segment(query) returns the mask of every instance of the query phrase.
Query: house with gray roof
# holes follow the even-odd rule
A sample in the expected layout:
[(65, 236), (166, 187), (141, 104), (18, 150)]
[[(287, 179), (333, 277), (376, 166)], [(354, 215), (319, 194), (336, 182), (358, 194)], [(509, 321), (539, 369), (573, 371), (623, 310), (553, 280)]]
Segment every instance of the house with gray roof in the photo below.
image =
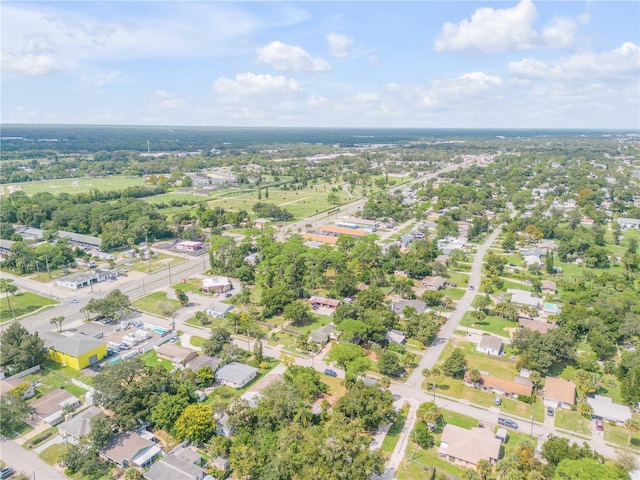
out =
[(64, 437), (70, 437), (76, 441), (77, 441), (82, 437), (89, 434), (91, 429), (91, 419), (103, 413), (101, 409), (94, 406), (92, 406), (84, 410), (83, 410), (71, 418), (59, 424), (58, 427), (59, 434)]
[(186, 368), (190, 369), (195, 372), (200, 368), (206, 366), (210, 367), (214, 372), (218, 369), (221, 359), (216, 357), (200, 354), (186, 363)]
[(327, 343), (334, 332), (335, 328), (334, 324), (330, 323), (330, 324), (324, 326), (310, 332), (309, 336), (309, 340), (313, 342), (320, 344), (318, 345), (323, 345)]
[(218, 383), (234, 387), (238, 389), (242, 388), (254, 378), (258, 372), (257, 368), (237, 362), (232, 362), (219, 369), (215, 374), (215, 378)]
[(171, 453), (164, 456), (154, 463), (148, 471), (144, 473), (144, 478), (148, 480), (202, 480), (205, 476), (205, 471), (199, 466)]
[(502, 339), (492, 335), (483, 335), (480, 342), (477, 346), (476, 349), (478, 352), (485, 353), (489, 355), (500, 356), (502, 353), (503, 343)]
[(101, 455), (121, 467), (126, 468), (133, 466), (143, 467), (149, 464), (162, 453), (162, 448), (145, 435), (144, 436), (137, 432), (126, 432), (114, 436), (104, 448), (100, 451)]
[(598, 395), (593, 396), (595, 397), (588, 397), (587, 402), (591, 407), (593, 412), (592, 417), (622, 424), (628, 419), (631, 418), (631, 411), (629, 407), (624, 405), (613, 403), (613, 400), (609, 397)]
[(402, 316), (405, 308), (410, 307), (414, 308), (418, 314), (424, 313), (427, 309), (427, 305), (424, 301), (420, 300), (403, 300), (394, 301), (391, 306), (392, 310), (398, 314), (398, 315)]
[(102, 239), (92, 236), (82, 234), (78, 234), (73, 232), (62, 231), (58, 231), (58, 238), (68, 239), (70, 244), (84, 248), (96, 249), (100, 250)]

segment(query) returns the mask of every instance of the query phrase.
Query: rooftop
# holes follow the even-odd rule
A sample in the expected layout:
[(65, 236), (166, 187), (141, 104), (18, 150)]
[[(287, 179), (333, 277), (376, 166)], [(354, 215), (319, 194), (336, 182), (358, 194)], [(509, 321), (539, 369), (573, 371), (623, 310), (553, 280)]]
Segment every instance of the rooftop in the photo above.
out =
[(573, 382), (561, 378), (553, 377), (546, 377), (545, 382), (545, 390), (544, 397), (547, 399), (557, 400), (571, 405), (575, 404), (576, 394), (576, 388)]
[(447, 424), (444, 428), (441, 438), (440, 452), (452, 457), (460, 459), (471, 464), (475, 465), (481, 460), (498, 459), (500, 455), (501, 441), (495, 438), (493, 433), (489, 429), (475, 427), (469, 430), (451, 424)]

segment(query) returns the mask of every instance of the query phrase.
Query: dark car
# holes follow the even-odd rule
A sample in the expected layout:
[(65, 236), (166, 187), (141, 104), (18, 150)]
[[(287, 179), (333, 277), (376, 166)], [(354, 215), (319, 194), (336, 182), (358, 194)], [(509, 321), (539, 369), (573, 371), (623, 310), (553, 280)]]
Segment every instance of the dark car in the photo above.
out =
[(0, 478), (5, 479), (7, 479), (11, 477), (16, 473), (12, 468), (7, 467), (0, 470)]
[(518, 424), (514, 421), (509, 419), (503, 418), (498, 418), (498, 423), (499, 425), (514, 429), (518, 429)]
[(339, 375), (333, 370), (329, 369), (325, 369), (324, 372), (325, 374), (333, 377), (337, 377)]
[(476, 288), (472, 285), (470, 285), (469, 288), (469, 290), (473, 290)]
[(226, 293), (225, 296), (225, 298), (229, 298), (233, 295), (230, 293)]

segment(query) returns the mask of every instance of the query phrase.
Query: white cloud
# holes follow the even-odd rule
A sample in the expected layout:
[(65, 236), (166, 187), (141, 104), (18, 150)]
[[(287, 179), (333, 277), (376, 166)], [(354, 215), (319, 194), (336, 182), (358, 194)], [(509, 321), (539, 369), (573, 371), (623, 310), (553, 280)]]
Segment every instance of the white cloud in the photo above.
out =
[(331, 103), (326, 97), (317, 95), (313, 95), (307, 100), (306, 104), (311, 107), (326, 107), (330, 105)]
[(112, 83), (121, 76), (121, 73), (117, 71), (111, 71), (107, 72), (93, 74), (87, 74), (82, 76), (82, 82), (91, 87), (103, 87), (107, 85)]
[(29, 54), (17, 56), (10, 55), (2, 55), (2, 67), (5, 72), (9, 73), (33, 76), (44, 75), (54, 73), (62, 70), (62, 66), (50, 55), (39, 55)]
[(237, 74), (233, 80), (225, 77), (217, 79), (214, 83), (214, 88), (217, 93), (233, 98), (252, 96), (287, 95), (298, 94), (303, 91), (296, 80), (282, 76), (277, 76), (258, 74), (247, 72), (248, 73)]
[(486, 74), (482, 72), (474, 72), (470, 73), (464, 74), (459, 77), (459, 80), (466, 83), (474, 89), (485, 90), (493, 86), (499, 86), (503, 84), (501, 77), (491, 76)]
[(543, 61), (530, 58), (526, 58), (520, 61), (509, 63), (508, 69), (510, 74), (518, 78), (539, 79), (556, 79), (569, 80), (599, 78), (615, 79), (622, 75), (640, 73), (640, 47), (631, 42), (627, 42), (617, 49), (597, 54), (590, 52), (581, 52), (553, 61)]
[(169, 109), (179, 108), (184, 106), (184, 101), (173, 94), (164, 90), (156, 90), (153, 95), (151, 99), (152, 103), (162, 108)]
[(477, 9), (472, 15), (470, 20), (464, 19), (459, 24), (447, 23), (443, 26), (442, 32), (435, 44), (436, 51), (444, 51), (466, 49), (472, 49), (487, 52), (511, 49), (522, 49), (531, 47), (536, 35), (532, 25), (537, 16), (536, 7), (530, 0), (521, 0), (515, 7), (503, 9), (496, 9), (485, 7)]
[(435, 50), (439, 52), (457, 50), (477, 50), (485, 53), (510, 50), (524, 50), (533, 48), (537, 46), (545, 46), (553, 48), (567, 48), (573, 46), (575, 42), (575, 36), (578, 25), (587, 23), (589, 19), (589, 14), (583, 14), (575, 18), (565, 17), (554, 17), (549, 24), (543, 26), (541, 32), (537, 32), (533, 26), (537, 16), (537, 9), (531, 0), (521, 0), (516, 6), (502, 9), (497, 9), (486, 7), (477, 9), (472, 15), (470, 19), (465, 19), (457, 24), (448, 22), (444, 24), (442, 31), (435, 42)]
[(364, 93), (360, 93), (355, 96), (355, 101), (359, 103), (370, 103), (379, 101), (379, 97), (377, 93), (373, 92), (362, 92)]
[(329, 45), (329, 52), (332, 56), (342, 58), (347, 57), (350, 53), (353, 46), (354, 42), (353, 38), (347, 36), (342, 34), (330, 33), (327, 38)]
[(307, 52), (302, 47), (290, 45), (279, 41), (274, 41), (269, 44), (257, 49), (257, 57), (259, 62), (270, 65), (277, 70), (283, 71), (306, 72), (320, 72), (329, 70), (330, 66), (326, 61), (320, 58), (314, 58)]

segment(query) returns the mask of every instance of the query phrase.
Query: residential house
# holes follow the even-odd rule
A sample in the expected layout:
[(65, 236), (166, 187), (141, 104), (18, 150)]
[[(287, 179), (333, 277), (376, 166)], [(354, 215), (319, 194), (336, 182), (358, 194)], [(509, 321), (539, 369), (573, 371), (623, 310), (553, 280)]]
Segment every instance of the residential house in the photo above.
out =
[(312, 296), (308, 300), (312, 307), (316, 306), (325, 308), (334, 309), (342, 303), (340, 300), (328, 298), (317, 296)]
[(257, 368), (236, 362), (232, 362), (219, 369), (215, 374), (215, 378), (218, 383), (234, 387), (238, 389), (242, 388), (254, 378), (255, 378), (258, 372)]
[(441, 263), (446, 265), (450, 258), (450, 255), (441, 254), (436, 257), (434, 261), (437, 262)]
[(531, 294), (531, 292), (519, 289), (508, 288), (506, 293), (511, 295), (511, 302), (517, 305), (532, 307), (540, 310), (542, 300), (541, 298), (535, 297)]
[(256, 408), (262, 398), (262, 393), (257, 391), (251, 391), (251, 390), (246, 392), (240, 396), (240, 400), (246, 401), (250, 408)]
[(621, 228), (625, 230), (632, 229), (640, 229), (640, 219), (619, 217), (621, 218), (616, 218), (616, 221)]
[(624, 405), (613, 403), (613, 400), (609, 397), (597, 395), (592, 398), (588, 396), (587, 401), (591, 407), (593, 412), (592, 415), (594, 418), (603, 419), (603, 420), (622, 424), (631, 417), (631, 412), (630, 408)]
[(427, 290), (439, 290), (444, 287), (445, 283), (446, 283), (446, 279), (440, 276), (425, 276), (421, 282), (423, 287)]
[(413, 235), (409, 234), (403, 234), (400, 239), (400, 243), (402, 247), (407, 247), (414, 239)]
[(229, 304), (219, 303), (212, 303), (205, 311), (207, 315), (216, 318), (225, 318), (228, 313), (233, 310), (234, 306)]
[(544, 405), (549, 407), (558, 408), (571, 408), (576, 402), (576, 385), (571, 381), (560, 378), (547, 376), (545, 380), (545, 384), (543, 398)]
[(22, 399), (25, 400), (31, 398), (35, 395), (35, 391), (32, 382), (27, 381), (20, 377), (14, 376), (13, 377), (3, 378), (0, 382), (0, 397), (5, 395), (13, 390), (18, 388), (22, 389)]
[(319, 242), (323, 244), (327, 244), (334, 245), (337, 243), (338, 237), (334, 236), (318, 234), (310, 233), (305, 233), (301, 236), (306, 240), (314, 242)]
[(327, 325), (319, 328), (310, 332), (309, 336), (309, 340), (320, 345), (323, 345), (327, 343), (334, 333), (335, 329), (335, 324), (331, 323)]
[(128, 432), (115, 435), (109, 442), (100, 452), (106, 458), (122, 468), (127, 468), (131, 466), (144, 467), (152, 463), (154, 459), (161, 455), (162, 451), (161, 447), (154, 442), (155, 436), (143, 430), (142, 434), (137, 432)]
[(427, 305), (424, 301), (420, 300), (400, 300), (392, 303), (391, 308), (392, 310), (402, 317), (404, 311), (406, 307), (411, 307), (415, 309), (418, 314), (424, 313), (427, 309)]
[(231, 425), (231, 420), (229, 415), (225, 412), (220, 413), (216, 412), (214, 415), (216, 422), (216, 434), (228, 438), (233, 435), (233, 428)]
[(95, 406), (91, 406), (83, 410), (75, 415), (71, 418), (59, 424), (58, 429), (59, 434), (63, 437), (69, 437), (77, 442), (82, 437), (89, 434), (91, 429), (91, 419), (103, 413), (101, 409)]
[(233, 289), (232, 282), (226, 277), (215, 276), (203, 279), (201, 286), (201, 290), (206, 293), (225, 293)]
[(541, 283), (541, 289), (543, 294), (556, 294), (557, 292), (557, 286), (556, 282), (549, 280), (542, 280)]
[(319, 231), (322, 233), (332, 235), (337, 237), (341, 234), (348, 235), (354, 237), (361, 237), (365, 236), (370, 233), (364, 229), (356, 228), (349, 228), (341, 227), (330, 225), (324, 225), (319, 228)]
[(541, 265), (542, 261), (541, 257), (544, 255), (544, 251), (539, 248), (536, 247), (527, 249), (520, 251), (523, 258), (524, 263), (528, 266), (533, 265)]
[(269, 223), (269, 219), (259, 218), (255, 220), (254, 219), (253, 223), (255, 227), (256, 228), (260, 230), (264, 229), (264, 227)]
[(48, 351), (49, 357), (55, 362), (76, 370), (80, 370), (100, 361), (107, 356), (107, 350), (105, 342), (96, 338), (82, 334), (64, 335), (51, 332), (47, 332), (42, 335), (44, 342), (44, 346)]
[(4, 259), (11, 251), (12, 246), (15, 242), (10, 240), (2, 239), (0, 239), (0, 261)]
[(518, 321), (521, 328), (527, 328), (531, 330), (537, 331), (543, 334), (547, 333), (550, 330), (557, 328), (556, 324), (538, 320), (533, 320), (520, 317)]
[(215, 458), (211, 458), (210, 462), (212, 467), (218, 470), (225, 471), (229, 470), (230, 464), (230, 463), (228, 459), (223, 457), (213, 457)]
[(387, 341), (390, 342), (394, 342), (400, 344), (404, 343), (406, 340), (406, 335), (402, 331), (395, 329), (392, 329), (388, 330), (385, 336)]
[(590, 218), (584, 217), (582, 217), (580, 221), (580, 224), (586, 226), (593, 226), (594, 224), (594, 220)]
[(200, 368), (206, 366), (210, 367), (214, 372), (217, 370), (221, 362), (220, 358), (210, 356), (202, 354), (200, 354), (193, 358), (186, 363), (185, 367), (195, 372)]
[(61, 231), (57, 231), (58, 238), (67, 239), (71, 245), (87, 249), (95, 249), (100, 250), (102, 242), (102, 239), (92, 236), (82, 234), (78, 234), (73, 232)]
[(195, 464), (183, 459), (171, 453), (162, 457), (152, 465), (150, 469), (144, 473), (144, 478), (148, 480), (202, 480), (205, 476), (205, 472), (203, 468)]
[(489, 355), (498, 356), (502, 355), (503, 341), (498, 337), (491, 335), (483, 335), (479, 344), (477, 345), (476, 350), (481, 353), (485, 353)]
[(193, 350), (171, 343), (165, 343), (155, 348), (156, 348), (157, 356), (164, 359), (171, 361), (173, 365), (179, 368), (183, 368), (189, 362), (193, 360), (197, 357), (197, 353)]
[(492, 465), (496, 463), (500, 457), (501, 441), (495, 437), (493, 433), (488, 429), (475, 427), (468, 430), (448, 423), (444, 428), (441, 438), (441, 442), (439, 448), (439, 456), (463, 468), (475, 468), (480, 460), (487, 460)]
[(530, 397), (533, 392), (533, 384), (530, 380), (516, 376), (513, 381), (495, 377), (485, 373), (481, 373), (481, 378), (479, 382), (474, 384), (474, 382), (466, 375), (464, 380), (466, 385), (481, 389), (481, 390), (508, 397), (515, 398), (519, 395)]
[(31, 405), (36, 416), (46, 423), (53, 426), (63, 421), (66, 411), (75, 409), (81, 404), (80, 400), (70, 393), (62, 389), (56, 389), (33, 401)]
[(200, 253), (206, 251), (206, 243), (199, 241), (181, 241), (175, 244), (175, 249), (179, 251), (191, 253)]
[(44, 230), (37, 228), (30, 227), (26, 226), (16, 226), (14, 228), (15, 232), (19, 234), (24, 240), (29, 241), (40, 241), (44, 239)]

